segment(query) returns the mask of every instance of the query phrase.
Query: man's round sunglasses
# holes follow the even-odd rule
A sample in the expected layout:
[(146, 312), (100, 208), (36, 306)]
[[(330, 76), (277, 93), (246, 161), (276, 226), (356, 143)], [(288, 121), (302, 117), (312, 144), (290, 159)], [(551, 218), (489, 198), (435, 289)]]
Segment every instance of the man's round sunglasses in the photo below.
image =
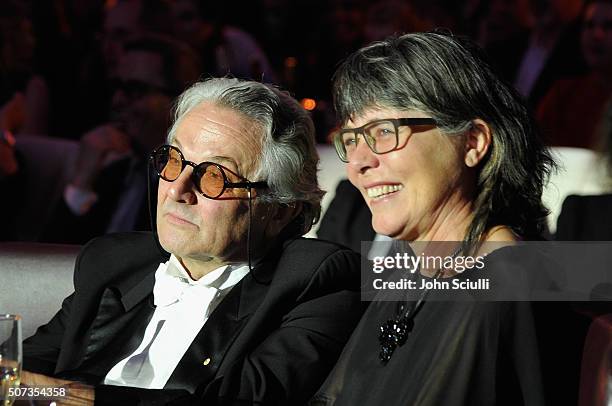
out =
[(238, 177), (234, 172), (217, 163), (211, 162), (204, 162), (197, 164), (185, 159), (181, 151), (176, 147), (169, 145), (163, 145), (154, 150), (150, 156), (150, 161), (157, 174), (165, 181), (172, 182), (178, 178), (187, 165), (193, 168), (191, 179), (197, 190), (204, 196), (211, 199), (219, 199), (226, 189), (239, 188), (250, 190), (251, 189), (259, 189), (267, 187), (267, 183), (262, 181), (255, 182), (251, 182), (245, 179), (239, 182), (231, 182), (228, 178), (228, 173)]
[[(398, 118), (396, 119), (389, 119), (375, 120), (357, 128), (344, 128), (339, 130), (334, 134), (333, 139), (334, 146), (339, 157), (344, 162), (349, 162), (352, 154), (356, 150), (359, 140), (360, 133), (369, 147), (376, 154), (384, 154), (395, 150), (404, 145), (413, 132), (413, 127), (422, 126), (436, 126), (436, 121), (432, 118)], [(401, 126), (409, 127), (409, 131), (398, 131)]]

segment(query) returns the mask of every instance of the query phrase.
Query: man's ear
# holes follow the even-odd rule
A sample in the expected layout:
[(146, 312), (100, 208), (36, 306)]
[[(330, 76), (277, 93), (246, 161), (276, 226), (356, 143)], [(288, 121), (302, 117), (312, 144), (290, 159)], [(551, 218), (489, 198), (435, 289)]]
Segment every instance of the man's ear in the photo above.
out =
[(267, 216), (269, 216), (265, 231), (266, 237), (277, 237), (285, 227), (297, 216), (301, 213), (302, 207), (301, 201), (288, 204), (272, 204)]
[(492, 141), (491, 128), (483, 119), (474, 119), (471, 126), (466, 133), (464, 163), (469, 167), (476, 167), (483, 159), (487, 153)]

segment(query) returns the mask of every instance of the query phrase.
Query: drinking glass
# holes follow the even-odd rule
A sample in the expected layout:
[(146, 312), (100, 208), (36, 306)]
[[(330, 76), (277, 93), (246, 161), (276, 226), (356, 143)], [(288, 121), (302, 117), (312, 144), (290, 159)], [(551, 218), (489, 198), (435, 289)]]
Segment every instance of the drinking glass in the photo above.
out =
[(0, 315), (0, 405), (5, 406), (11, 406), (15, 397), (13, 392), (19, 387), (22, 358), (21, 333), (21, 318), (17, 315)]

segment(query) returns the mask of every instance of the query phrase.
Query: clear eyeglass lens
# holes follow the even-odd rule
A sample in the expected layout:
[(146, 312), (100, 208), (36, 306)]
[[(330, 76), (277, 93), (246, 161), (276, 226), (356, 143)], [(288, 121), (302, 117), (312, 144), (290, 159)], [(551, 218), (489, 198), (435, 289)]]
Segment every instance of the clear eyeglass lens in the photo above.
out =
[[(396, 129), (392, 121), (382, 121), (376, 122), (364, 127), (363, 135), (367, 143), (375, 153), (385, 153), (397, 148), (397, 140)], [(354, 131), (346, 131), (341, 133), (336, 147), (342, 158), (346, 160), (349, 155), (356, 149), (358, 142), (358, 134)]]
[(357, 136), (355, 132), (350, 131), (346, 131), (341, 134), (341, 143), (344, 149), (348, 151), (356, 148), (357, 140)]
[(364, 132), (367, 139), (368, 143), (376, 153), (383, 153), (388, 152), (397, 147), (397, 139), (396, 130), (393, 122), (387, 121), (381, 121), (383, 122), (378, 122), (364, 128)]

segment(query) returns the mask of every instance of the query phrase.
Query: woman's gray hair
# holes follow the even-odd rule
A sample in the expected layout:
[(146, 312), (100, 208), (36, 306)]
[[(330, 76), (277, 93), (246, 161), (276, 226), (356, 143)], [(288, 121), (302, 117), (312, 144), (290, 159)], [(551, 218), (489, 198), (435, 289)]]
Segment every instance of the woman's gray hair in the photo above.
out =
[(483, 119), (491, 127), (492, 139), (487, 155), (480, 164), (476, 188), (474, 219), (467, 230), (466, 241), (472, 247), (480, 241), (488, 229), (496, 225), (508, 225), (518, 234), (531, 239), (539, 238), (545, 229), (545, 219), (548, 212), (541, 202), (542, 188), (555, 164), (536, 133), (535, 126), (523, 100), (510, 85), (502, 82), (485, 61), (477, 47), (468, 41), (443, 32), (406, 34), (374, 43), (361, 49), (347, 58), (340, 66), (334, 76), (333, 83), (334, 104), (342, 125), (372, 106), (422, 112), (434, 118), (442, 132), (450, 135), (463, 133), (471, 127), (474, 119)]
[(314, 125), (309, 115), (294, 98), (287, 93), (269, 85), (232, 78), (212, 78), (195, 84), (181, 94), (176, 103), (174, 121), (169, 131), (168, 142), (171, 143), (182, 119), (189, 111), (203, 102), (211, 102), (217, 105), (235, 110), (252, 120), (262, 128), (262, 151), (256, 162), (256, 168), (253, 181), (265, 180), (270, 189), (259, 192), (258, 200), (288, 204), (299, 202), (303, 205), (301, 213), (290, 226), (289, 235), (300, 235), (306, 233), (319, 218), (321, 209), (320, 203), (324, 192), (319, 188), (317, 178), (317, 167), (319, 159), (315, 146)]

